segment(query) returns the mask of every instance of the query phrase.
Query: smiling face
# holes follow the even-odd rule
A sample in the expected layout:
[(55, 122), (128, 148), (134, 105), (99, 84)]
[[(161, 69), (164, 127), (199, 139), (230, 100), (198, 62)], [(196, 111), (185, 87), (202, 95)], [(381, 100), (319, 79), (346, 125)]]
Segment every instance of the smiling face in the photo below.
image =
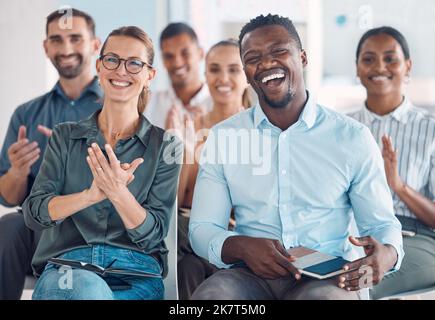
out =
[(206, 79), (211, 96), (215, 103), (226, 105), (242, 106), (242, 100), (243, 94), (248, 85), (240, 58), (238, 47), (231, 45), (224, 45), (213, 48), (208, 54), (206, 61)]
[(261, 105), (265, 104), (272, 108), (286, 108), (296, 95), (304, 94), (305, 90), (303, 75), (303, 69), (307, 63), (306, 55), (304, 51), (300, 49), (297, 43), (285, 28), (279, 25), (272, 25), (258, 28), (246, 34), (243, 39), (241, 46), (241, 55), (244, 68), (248, 81), (252, 86), (258, 95), (259, 99)]
[(196, 83), (199, 79), (199, 66), (204, 54), (203, 50), (198, 45), (191, 37), (188, 33), (182, 33), (182, 34), (163, 40), (161, 44), (161, 47), (163, 62), (171, 81), (173, 87), (182, 88), (186, 86), (190, 83)]
[[(137, 105), (137, 101), (144, 88), (149, 86), (149, 82), (155, 77), (155, 70), (150, 68), (145, 64), (142, 70), (136, 74), (132, 74), (126, 70), (124, 60), (122, 60), (118, 68), (111, 70), (107, 69), (103, 64), (101, 60), (97, 60), (97, 71), (100, 81), (101, 86), (104, 92), (105, 98), (118, 103), (126, 103), (134, 100)], [(147, 62), (147, 50), (144, 43), (137, 39), (126, 36), (111, 36), (107, 41), (102, 55), (125, 59), (132, 59), (132, 69), (140, 62)]]
[(383, 96), (388, 95), (402, 95), (402, 85), (407, 75), (409, 75), (411, 68), (411, 60), (406, 60), (402, 49), (400, 45), (394, 38), (389, 35), (383, 34), (379, 34), (369, 38), (363, 43), (357, 63), (357, 73), (363, 85), (366, 89), (369, 95)]
[(44, 42), (44, 48), (47, 56), (51, 61), (57, 70), (60, 76), (67, 79), (72, 79), (82, 74), (83, 71), (90, 67), (92, 56), (97, 53), (100, 43), (98, 39), (94, 37), (85, 20), (83, 17), (73, 17), (72, 28), (61, 28), (58, 19), (49, 23), (47, 30), (47, 38)]

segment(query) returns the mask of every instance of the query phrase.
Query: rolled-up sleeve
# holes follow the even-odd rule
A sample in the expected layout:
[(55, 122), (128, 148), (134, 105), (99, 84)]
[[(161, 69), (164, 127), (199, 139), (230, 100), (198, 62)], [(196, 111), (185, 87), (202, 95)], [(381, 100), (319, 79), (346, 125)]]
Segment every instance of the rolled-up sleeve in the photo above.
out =
[(127, 230), (128, 234), (131, 239), (140, 249), (145, 250), (151, 249), (155, 247), (164, 240), (167, 235), (171, 218), (176, 210), (176, 199), (178, 184), (178, 179), (181, 167), (183, 153), (183, 147), (181, 141), (172, 135), (162, 146), (162, 151), (154, 179), (147, 198), (145, 202), (141, 204), (147, 210), (147, 216), (143, 223), (134, 229)]
[(211, 154), (215, 154), (216, 146), (215, 139), (212, 138), (213, 134), (210, 134), (202, 153), (201, 164), (195, 186), (194, 194), (189, 226), (189, 239), (192, 247), (196, 254), (206, 259), (219, 268), (228, 268), (232, 265), (225, 264), (222, 260), (222, 248), (225, 241), (229, 237), (238, 235), (237, 233), (228, 230), (228, 224), (232, 207), (232, 203), (230, 193), (227, 182), (225, 178), (222, 164), (217, 160), (220, 156), (210, 157)]
[(66, 156), (68, 152), (65, 142), (68, 138), (66, 133), (61, 131), (59, 126), (55, 126), (53, 133), (49, 140), (40, 169), (30, 193), (22, 206), (25, 222), (28, 227), (35, 230), (47, 229), (58, 225), (49, 217), (48, 206), (49, 201), (54, 197), (59, 195), (64, 183), (65, 175), (65, 166)]
[(355, 217), (356, 222), (361, 236), (371, 236), (381, 243), (393, 246), (397, 252), (398, 256), (398, 260), (392, 271), (396, 271), (400, 268), (402, 260), (404, 256), (402, 235), (401, 232), (402, 227), (399, 221), (395, 216), (391, 193), (387, 183), (383, 161), (379, 148), (376, 143), (369, 130), (366, 128), (363, 128), (358, 143), (360, 151), (353, 161), (353, 167), (354, 175), (349, 194)]

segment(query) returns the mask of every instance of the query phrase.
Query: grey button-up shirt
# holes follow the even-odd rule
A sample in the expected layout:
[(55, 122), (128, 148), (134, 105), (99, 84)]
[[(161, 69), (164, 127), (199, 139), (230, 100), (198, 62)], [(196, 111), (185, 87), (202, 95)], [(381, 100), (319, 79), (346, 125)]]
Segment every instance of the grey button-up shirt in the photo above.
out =
[(148, 212), (145, 221), (135, 229), (127, 230), (110, 200), (106, 200), (80, 211), (62, 221), (55, 222), (51, 220), (48, 211), (48, 203), (53, 197), (81, 192), (91, 186), (93, 178), (86, 160), (87, 148), (96, 141), (107, 157), (104, 148), (105, 140), (97, 125), (98, 110), (88, 119), (75, 123), (66, 123), (56, 126), (48, 143), (43, 162), (30, 194), (23, 204), (23, 211), (26, 224), (34, 230), (43, 229), (42, 237), (36, 250), (32, 263), (36, 275), (40, 275), (48, 259), (73, 249), (98, 244), (106, 244), (150, 254), (157, 254), (164, 268), (164, 276), (167, 272), (167, 251), (164, 241), (168, 231), (170, 219), (176, 207), (176, 194), (183, 148), (181, 142), (173, 136), (165, 135), (163, 130), (152, 125), (141, 114), (141, 125), (135, 135), (125, 140), (119, 140), (114, 149), (115, 154), (122, 163), (129, 163), (140, 156), (145, 160), (134, 173), (135, 178), (128, 188), (138, 201)]

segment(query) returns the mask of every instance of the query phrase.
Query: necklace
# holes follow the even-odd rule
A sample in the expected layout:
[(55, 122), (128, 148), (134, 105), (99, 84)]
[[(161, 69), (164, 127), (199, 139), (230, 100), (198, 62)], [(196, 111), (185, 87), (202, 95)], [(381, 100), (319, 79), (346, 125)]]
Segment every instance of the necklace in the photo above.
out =
[(120, 132), (114, 131), (108, 132), (107, 127), (108, 127), (102, 117), (99, 117), (99, 121), (101, 125), (100, 129), (103, 133), (104, 134), (108, 134), (112, 140), (117, 140), (125, 138), (126, 138), (133, 135), (137, 130), (139, 124), (140, 118), (140, 117), (137, 119), (131, 129), (124, 132)]

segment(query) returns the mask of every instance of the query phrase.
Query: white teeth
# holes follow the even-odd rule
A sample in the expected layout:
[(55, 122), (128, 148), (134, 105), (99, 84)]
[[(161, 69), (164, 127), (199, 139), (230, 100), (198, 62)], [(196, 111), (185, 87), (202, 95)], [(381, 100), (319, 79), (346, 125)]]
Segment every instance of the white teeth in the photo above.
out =
[(70, 57), (68, 58), (64, 58), (60, 59), (60, 64), (70, 64), (77, 61), (76, 57)]
[(231, 91), (231, 87), (227, 86), (220, 86), (216, 88), (217, 90), (218, 91), (224, 93), (230, 92)]
[(62, 62), (66, 62), (75, 61), (76, 59), (76, 57), (71, 57), (67, 58), (62, 58), (61, 60)]
[(373, 79), (371, 80), (378, 81), (383, 81), (388, 80), (388, 77), (384, 76), (376, 76), (371, 78)]
[(132, 83), (128, 82), (123, 82), (112, 80), (111, 79), (111, 83), (116, 86), (125, 87), (127, 87)]
[(277, 73), (278, 74), (273, 74), (266, 77), (262, 79), (262, 82), (263, 84), (271, 80), (284, 78), (285, 76), (285, 74), (281, 74)]
[(173, 73), (178, 76), (181, 75), (185, 74), (186, 72), (186, 68), (182, 68), (177, 70)]

